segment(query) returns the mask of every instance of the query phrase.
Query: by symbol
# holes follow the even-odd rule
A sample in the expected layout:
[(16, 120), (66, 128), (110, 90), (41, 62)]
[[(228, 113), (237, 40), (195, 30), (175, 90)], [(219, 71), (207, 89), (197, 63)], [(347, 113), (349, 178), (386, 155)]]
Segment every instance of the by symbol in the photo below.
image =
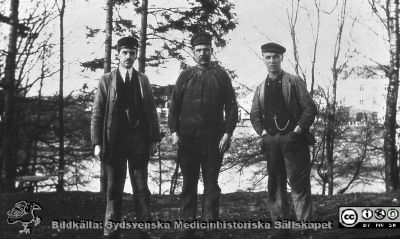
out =
[(400, 215), (399, 214), (398, 210), (394, 209), (390, 209), (389, 211), (388, 209), (387, 216), (388, 218), (392, 220), (398, 219), (396, 218)]
[(375, 218), (379, 220), (382, 220), (386, 215), (386, 213), (383, 209), (379, 208), (375, 210)]
[(373, 216), (373, 211), (370, 209), (365, 209), (363, 210), (362, 211), (362, 218), (366, 220), (368, 220), (372, 218)]

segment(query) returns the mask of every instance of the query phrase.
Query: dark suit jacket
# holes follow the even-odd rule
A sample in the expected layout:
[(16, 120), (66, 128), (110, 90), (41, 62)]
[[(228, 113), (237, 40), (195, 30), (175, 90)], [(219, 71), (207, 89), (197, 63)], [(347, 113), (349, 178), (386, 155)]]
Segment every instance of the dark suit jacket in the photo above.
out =
[[(117, 89), (116, 85), (117, 79), (117, 68), (109, 73), (102, 76), (99, 83), (93, 106), (91, 122), (91, 137), (93, 145), (99, 145), (103, 146), (103, 160), (110, 161), (112, 153), (110, 147), (115, 141), (116, 134), (118, 131), (118, 122), (117, 117), (118, 117), (116, 104), (117, 96)], [(158, 120), (153, 93), (148, 78), (143, 74), (138, 71), (138, 76), (141, 90), (141, 94), (143, 101), (143, 106), (148, 122), (148, 136), (151, 141), (160, 141), (160, 132)]]

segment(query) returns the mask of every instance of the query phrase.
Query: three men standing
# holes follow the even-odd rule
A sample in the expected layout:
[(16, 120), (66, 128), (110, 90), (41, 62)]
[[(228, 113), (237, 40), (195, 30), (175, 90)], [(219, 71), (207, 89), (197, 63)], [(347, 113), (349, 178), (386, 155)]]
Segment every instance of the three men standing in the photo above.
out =
[(183, 176), (183, 186), (181, 196), (182, 217), (186, 220), (192, 220), (196, 219), (197, 199), (197, 189), (200, 168), (201, 168), (204, 184), (204, 196), (202, 206), (202, 220), (216, 220), (219, 215), (219, 203), (220, 189), (218, 185), (218, 179), (224, 152), (229, 148), (232, 134), (236, 126), (238, 118), (238, 111), (235, 94), (229, 75), (220, 66), (214, 66), (211, 62), (212, 48), (211, 43), (213, 38), (207, 33), (198, 33), (193, 36), (191, 40), (194, 55), (197, 65), (184, 70), (180, 75), (174, 87), (171, 99), (168, 124), (173, 136), (173, 144), (178, 145), (179, 162)]
[[(230, 141), (238, 119), (238, 111), (235, 94), (229, 75), (222, 68), (211, 63), (212, 47), (212, 37), (207, 33), (200, 33), (193, 36), (191, 40), (196, 66), (190, 67), (181, 73), (174, 87), (171, 98), (168, 123), (173, 139), (173, 144), (178, 146), (179, 161), (183, 177), (183, 186), (181, 196), (182, 217), (186, 220), (196, 219), (197, 201), (197, 187), (201, 168), (204, 184), (204, 196), (202, 204), (202, 220), (217, 220), (219, 215), (219, 197), (221, 191), (217, 183), (224, 153), (230, 146)], [(150, 151), (160, 139), (160, 132), (153, 94), (149, 81), (146, 76), (136, 71), (132, 66), (137, 57), (138, 40), (131, 37), (123, 37), (118, 42), (118, 54), (120, 62), (117, 69), (101, 77), (93, 107), (91, 126), (92, 141), (95, 146), (95, 155), (101, 155), (106, 164), (108, 186), (107, 191), (107, 205), (105, 221), (121, 221), (122, 196), (126, 174), (126, 160), (128, 160), (129, 169), (134, 196), (137, 218), (150, 219), (149, 202), (150, 192), (147, 185), (147, 169)], [(289, 179), (297, 220), (310, 220), (312, 216), (310, 177), (310, 154), (308, 145), (313, 143), (309, 130), (318, 111), (303, 81), (298, 77), (285, 72), (280, 68), (285, 48), (275, 43), (268, 43), (261, 47), (264, 61), (268, 69), (268, 76), (257, 88), (253, 99), (250, 118), (255, 131), (262, 137), (268, 166), (268, 196), (273, 220), (285, 219), (289, 217), (286, 180)], [(117, 238), (118, 232), (106, 227), (104, 234), (112, 238)]]
[(310, 127), (314, 121), (317, 109), (303, 81), (298, 77), (285, 72), (281, 68), (281, 63), (283, 60), (283, 54), (286, 49), (281, 45), (274, 43), (268, 43), (261, 46), (263, 59), (268, 69), (268, 77), (257, 88), (253, 99), (250, 117), (253, 127), (258, 134), (262, 137), (262, 141), (267, 161), (268, 181), (268, 198), (272, 220), (280, 220), (289, 219), (289, 207), (287, 195), (287, 178), (291, 187), (291, 193), (297, 220), (310, 220), (312, 217), (312, 211), (310, 177), (310, 154), (308, 144), (313, 144), (313, 138), (309, 131)]
[[(108, 184), (107, 193), (107, 205), (105, 219), (105, 223), (112, 221), (121, 221), (122, 196), (126, 177), (127, 161), (133, 190), (136, 216), (142, 220), (150, 219), (149, 203), (150, 193), (147, 183), (148, 170), (147, 170), (150, 151), (154, 151), (156, 142), (160, 140), (160, 132), (154, 98), (148, 78), (143, 74), (135, 70), (132, 66), (137, 57), (138, 41), (132, 37), (123, 37), (117, 42), (119, 63), (118, 68), (101, 77), (94, 102), (91, 123), (91, 131), (92, 141), (95, 146), (94, 154), (101, 157), (106, 164), (107, 180)], [(117, 238), (119, 232), (105, 226), (104, 235), (110, 238)]]

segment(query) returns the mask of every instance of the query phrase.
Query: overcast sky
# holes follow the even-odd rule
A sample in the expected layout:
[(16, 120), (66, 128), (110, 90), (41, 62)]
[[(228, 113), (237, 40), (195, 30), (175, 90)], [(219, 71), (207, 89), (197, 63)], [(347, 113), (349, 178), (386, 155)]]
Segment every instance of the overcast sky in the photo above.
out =
[[(215, 56), (228, 68), (236, 71), (238, 76), (236, 80), (253, 88), (264, 79), (267, 73), (265, 66), (259, 58), (261, 45), (267, 42), (273, 41), (284, 45), (287, 49), (283, 65), (283, 69), (294, 74), (293, 61), (293, 48), (288, 25), (288, 12), (290, 12), (290, 0), (234, 0), (238, 23), (237, 28), (227, 35), (228, 45), (223, 49), (215, 49)], [(65, 61), (66, 67), (65, 78), (65, 93), (79, 89), (85, 82), (91, 87), (97, 87), (97, 79), (102, 75), (102, 69), (95, 72), (85, 71), (79, 66), (80, 62), (103, 57), (104, 53), (104, 34), (100, 33), (93, 39), (86, 39), (86, 26), (94, 28), (104, 29), (105, 23), (105, 1), (93, 0), (86, 1), (80, 0), (67, 0), (67, 5), (65, 19)], [(378, 24), (370, 9), (367, 1), (348, 1), (348, 15), (344, 29), (342, 47), (343, 51), (341, 63), (345, 60), (344, 54), (347, 50), (359, 52), (352, 55), (349, 65), (373, 64), (368, 58), (387, 64), (389, 57), (387, 45), (384, 40), (385, 34), (383, 27)], [(331, 78), (330, 68), (332, 64), (334, 44), (338, 30), (338, 7), (331, 14), (321, 13), (321, 21), (320, 38), (317, 56), (317, 83), (326, 86)], [(296, 28), (301, 63), (308, 75), (310, 68), (310, 60), (313, 44), (313, 36), (312, 27), (316, 27), (316, 16), (313, 4), (314, 0), (302, 0)], [(174, 61), (162, 68), (147, 68), (146, 73), (150, 79), (151, 83), (162, 85), (173, 84), (180, 72), (179, 65)], [(58, 77), (45, 81), (45, 93), (50, 94), (57, 92), (58, 84)], [(184, 6), (184, 0), (163, 1), (149, 0), (149, 5)], [(330, 11), (335, 8), (335, 1), (327, 0), (321, 0), (321, 6), (323, 11)], [(58, 22), (56, 20), (53, 27), (46, 30), (54, 32), (54, 39), (58, 40)], [(21, 15), (24, 8), (30, 9), (31, 0), (21, 0)], [(125, 8), (121, 8), (113, 14), (128, 14), (135, 15)], [(57, 62), (55, 58), (53, 66), (57, 67)], [(135, 18), (139, 25), (139, 18)], [(3, 26), (2, 30), (9, 30)]]

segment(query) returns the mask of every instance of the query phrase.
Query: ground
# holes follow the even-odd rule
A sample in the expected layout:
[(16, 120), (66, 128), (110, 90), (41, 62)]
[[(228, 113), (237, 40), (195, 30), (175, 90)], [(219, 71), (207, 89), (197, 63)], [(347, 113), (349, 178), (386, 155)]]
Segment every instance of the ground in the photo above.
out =
[[(30, 194), (26, 193), (6, 194), (0, 194), (0, 238), (77, 238), (101, 238), (102, 230), (76, 230), (70, 229), (60, 230), (52, 229), (52, 220), (80, 220), (85, 219), (99, 221), (103, 220), (105, 209), (105, 194), (90, 192), (68, 192), (62, 193), (51, 192)], [(356, 193), (341, 195), (329, 196), (313, 195), (313, 202), (315, 210), (315, 221), (333, 221), (334, 229), (329, 229), (313, 231), (313, 238), (338, 238), (342, 239), (349, 238), (400, 238), (400, 229), (344, 229), (338, 228), (338, 206), (400, 206), (400, 191), (391, 193)], [(220, 213), (221, 219), (238, 221), (257, 220), (270, 221), (265, 192), (238, 192), (221, 195)], [(22, 234), (18, 232), (22, 227), (21, 223), (8, 225), (6, 212), (14, 207), (15, 203), (22, 200), (33, 201), (40, 205), (42, 209), (34, 212), (43, 219), (41, 223), (32, 229), (31, 234)], [(152, 215), (156, 220), (173, 221), (179, 216), (179, 197), (175, 195), (153, 195), (151, 200), (152, 208)], [(219, 233), (224, 238), (248, 238), (252, 239), (264, 238), (271, 233), (272, 229), (262, 230), (225, 230)], [(123, 216), (127, 220), (133, 220), (133, 201), (130, 194), (124, 194)], [(153, 230), (153, 235), (163, 238), (173, 238), (178, 234), (177, 230)], [(137, 230), (123, 230), (123, 239), (138, 238)], [(300, 232), (292, 231), (292, 238), (300, 238)]]

